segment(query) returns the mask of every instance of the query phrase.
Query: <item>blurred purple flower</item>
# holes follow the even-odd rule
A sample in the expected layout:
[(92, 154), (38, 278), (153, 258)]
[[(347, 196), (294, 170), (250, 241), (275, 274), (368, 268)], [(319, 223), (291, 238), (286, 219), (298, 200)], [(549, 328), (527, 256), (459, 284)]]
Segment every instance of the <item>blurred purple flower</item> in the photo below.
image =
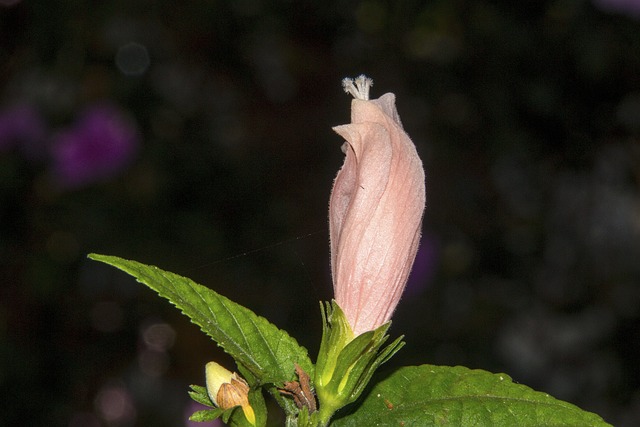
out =
[(19, 146), (28, 157), (43, 157), (43, 153), (42, 144), (45, 138), (46, 130), (46, 124), (37, 109), (30, 105), (26, 104), (17, 104), (0, 111), (0, 151), (12, 149), (15, 146)]
[(411, 273), (410, 274), (405, 292), (405, 296), (410, 297), (419, 295), (429, 286), (433, 279), (438, 268), (439, 258), (439, 242), (437, 238), (426, 232), (422, 235), (420, 244)]
[(63, 187), (70, 188), (76, 188), (114, 176), (130, 163), (137, 149), (139, 138), (135, 124), (113, 106), (103, 104), (91, 106), (82, 112), (75, 125), (57, 136), (52, 147), (53, 167), (56, 178)]
[(21, 2), (23, 0), (0, 0), (0, 5), (6, 7), (11, 7)]
[(606, 12), (610, 12), (619, 13), (625, 14), (633, 18), (640, 19), (640, 0), (593, 0), (594, 5), (598, 8)]

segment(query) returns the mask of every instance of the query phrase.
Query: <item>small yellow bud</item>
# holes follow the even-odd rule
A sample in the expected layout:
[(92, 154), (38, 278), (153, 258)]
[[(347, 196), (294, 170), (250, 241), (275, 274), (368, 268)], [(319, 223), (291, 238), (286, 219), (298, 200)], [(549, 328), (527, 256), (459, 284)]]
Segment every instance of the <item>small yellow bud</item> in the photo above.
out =
[(256, 421), (254, 412), (248, 400), (249, 387), (246, 381), (236, 373), (228, 370), (215, 362), (209, 362), (206, 366), (206, 386), (209, 397), (215, 405), (222, 409), (229, 409), (237, 406), (241, 406), (244, 412), (245, 417), (252, 425), (256, 425)]

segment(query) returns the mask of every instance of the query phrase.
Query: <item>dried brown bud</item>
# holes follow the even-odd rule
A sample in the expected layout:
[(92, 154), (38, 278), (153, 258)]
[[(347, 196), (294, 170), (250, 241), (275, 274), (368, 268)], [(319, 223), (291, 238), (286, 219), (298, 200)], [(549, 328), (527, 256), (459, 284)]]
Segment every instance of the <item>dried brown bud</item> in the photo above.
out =
[(296, 406), (301, 409), (304, 407), (308, 408), (309, 413), (314, 413), (317, 409), (317, 405), (315, 395), (312, 389), (309, 375), (297, 364), (295, 364), (295, 371), (298, 376), (299, 381), (289, 381), (284, 383), (284, 387), (279, 390), (281, 393), (293, 397)]

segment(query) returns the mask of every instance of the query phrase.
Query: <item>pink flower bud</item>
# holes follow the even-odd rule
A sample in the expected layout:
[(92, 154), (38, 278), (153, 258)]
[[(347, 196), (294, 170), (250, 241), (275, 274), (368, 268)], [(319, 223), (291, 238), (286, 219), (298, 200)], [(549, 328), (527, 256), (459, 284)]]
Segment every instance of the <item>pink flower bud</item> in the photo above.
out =
[(343, 79), (344, 89), (355, 97), (352, 101), (351, 123), (332, 128), (347, 141), (342, 148), (346, 155), (345, 161), (335, 180), (330, 199), (329, 217), (332, 271), (335, 299), (346, 315), (355, 335), (374, 329), (390, 320), (406, 284), (417, 251), (425, 202), (425, 178), (422, 163), (411, 140), (404, 131), (395, 107), (395, 94), (388, 93), (375, 100), (368, 100), (368, 94), (372, 81), (362, 75), (354, 80)]

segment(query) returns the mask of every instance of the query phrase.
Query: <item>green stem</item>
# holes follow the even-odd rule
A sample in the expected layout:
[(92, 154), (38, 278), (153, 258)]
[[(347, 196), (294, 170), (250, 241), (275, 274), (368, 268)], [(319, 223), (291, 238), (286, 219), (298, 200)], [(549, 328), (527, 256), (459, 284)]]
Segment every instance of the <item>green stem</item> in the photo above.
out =
[(339, 405), (334, 405), (328, 404), (325, 400), (325, 402), (320, 408), (318, 412), (320, 424), (320, 426), (324, 427), (328, 426), (332, 416), (339, 409)]

